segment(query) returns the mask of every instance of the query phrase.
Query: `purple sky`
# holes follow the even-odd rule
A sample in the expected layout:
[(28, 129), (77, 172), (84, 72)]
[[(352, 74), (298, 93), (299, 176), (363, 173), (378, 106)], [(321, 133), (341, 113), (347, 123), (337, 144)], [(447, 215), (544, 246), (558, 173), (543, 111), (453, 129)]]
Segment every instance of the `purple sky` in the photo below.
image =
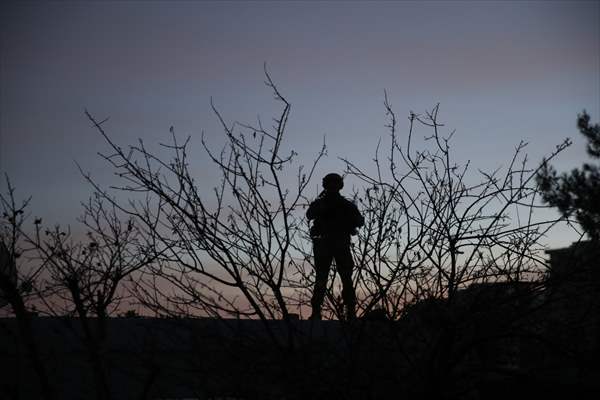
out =
[(409, 111), (422, 112), (440, 102), (440, 120), (456, 132), (454, 143), (457, 160), (471, 159), (476, 168), (491, 169), (506, 163), (519, 140), (528, 140), (531, 159), (538, 160), (569, 135), (575, 144), (556, 164), (561, 169), (577, 166), (585, 159), (584, 144), (575, 128), (576, 114), (586, 108), (594, 121), (600, 121), (600, 5), (599, 1), (433, 2), (212, 2), (111, 2), (1, 3), (0, 8), (0, 170), (10, 176), (20, 196), (33, 195), (32, 212), (50, 222), (71, 222), (78, 213), (78, 204), (91, 192), (74, 165), (76, 160), (103, 184), (113, 182), (112, 173), (96, 153), (107, 149), (82, 113), (85, 107), (99, 118), (111, 117), (105, 128), (122, 145), (134, 143), (139, 136), (151, 145), (168, 139), (171, 124), (182, 137), (191, 134), (198, 175), (208, 189), (216, 183), (198, 141), (202, 130), (216, 149), (222, 142), (222, 133), (208, 103), (211, 95), (227, 119), (253, 122), (259, 113), (266, 121), (277, 110), (269, 90), (263, 86), (262, 63), (267, 62), (272, 76), (293, 106), (288, 134), (289, 144), (308, 162), (326, 135), (330, 155), (320, 166), (318, 175), (343, 168), (338, 156), (348, 157), (360, 165), (368, 166), (378, 139), (386, 136), (383, 92), (385, 88), (402, 126)]

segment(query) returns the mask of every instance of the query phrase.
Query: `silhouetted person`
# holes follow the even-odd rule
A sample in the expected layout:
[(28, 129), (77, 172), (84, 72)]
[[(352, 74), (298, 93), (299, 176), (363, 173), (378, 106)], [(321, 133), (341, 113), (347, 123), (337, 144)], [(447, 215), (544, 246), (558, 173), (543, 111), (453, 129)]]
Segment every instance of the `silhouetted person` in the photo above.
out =
[(323, 178), (323, 191), (316, 200), (311, 203), (307, 211), (307, 218), (314, 221), (313, 225), (309, 231), (313, 242), (316, 276), (315, 285), (311, 302), (312, 308), (311, 319), (321, 319), (321, 310), (326, 291), (327, 281), (333, 258), (335, 259), (337, 271), (340, 276), (343, 285), (342, 296), (346, 310), (346, 316), (349, 320), (355, 317), (355, 308), (356, 300), (352, 278), (352, 272), (354, 265), (350, 247), (351, 235), (356, 234), (356, 229), (364, 224), (364, 220), (355, 204), (343, 197), (339, 192), (343, 187), (343, 180), (341, 176), (332, 172)]

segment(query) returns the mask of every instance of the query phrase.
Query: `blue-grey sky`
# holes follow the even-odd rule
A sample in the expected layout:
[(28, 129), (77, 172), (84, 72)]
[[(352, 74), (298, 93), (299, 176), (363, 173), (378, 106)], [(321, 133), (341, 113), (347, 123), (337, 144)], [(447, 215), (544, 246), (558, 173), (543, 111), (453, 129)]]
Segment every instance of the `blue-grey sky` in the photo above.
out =
[(219, 148), (223, 134), (208, 104), (211, 97), (227, 119), (253, 122), (258, 114), (268, 120), (278, 109), (269, 90), (263, 86), (263, 62), (267, 62), (274, 81), (293, 105), (288, 134), (289, 146), (296, 149), (304, 161), (310, 161), (325, 136), (330, 152), (316, 174), (343, 169), (338, 155), (368, 166), (378, 139), (386, 136), (383, 94), (385, 88), (403, 129), (408, 111), (422, 112), (440, 102), (440, 120), (456, 132), (454, 142), (457, 160), (471, 159), (475, 168), (490, 169), (505, 164), (519, 140), (529, 141), (531, 159), (538, 160), (569, 135), (575, 143), (556, 163), (559, 169), (579, 165), (585, 158), (584, 143), (575, 129), (576, 114), (586, 108), (597, 122), (600, 117), (600, 1), (565, 1), (281, 2), (116, 2), (3, 2), (0, 6), (0, 171), (8, 173), (21, 196), (33, 195), (32, 212), (51, 222), (71, 221), (77, 215), (79, 202), (91, 192), (74, 164), (74, 160), (104, 184), (112, 182), (112, 172), (96, 153), (107, 148), (82, 113), (85, 107), (100, 119), (111, 117), (105, 127), (118, 143), (126, 145), (141, 137), (151, 145), (168, 139), (170, 125), (182, 136), (192, 135), (192, 152), (200, 181), (209, 189), (216, 182), (199, 144), (202, 130), (210, 143)]

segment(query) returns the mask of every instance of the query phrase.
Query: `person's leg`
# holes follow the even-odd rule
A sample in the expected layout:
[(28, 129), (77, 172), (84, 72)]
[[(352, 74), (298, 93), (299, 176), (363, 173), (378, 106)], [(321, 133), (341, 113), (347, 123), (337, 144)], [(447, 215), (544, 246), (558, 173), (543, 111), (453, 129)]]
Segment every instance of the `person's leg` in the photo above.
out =
[(354, 264), (349, 242), (339, 242), (335, 247), (334, 257), (335, 257), (337, 271), (340, 276), (342, 283), (342, 296), (346, 310), (346, 315), (347, 319), (351, 319), (355, 318), (356, 297), (352, 277), (352, 273)]
[(326, 291), (328, 277), (333, 256), (333, 252), (329, 243), (322, 239), (313, 240), (313, 246), (315, 269), (316, 274), (315, 279), (315, 284), (311, 301), (312, 310), (311, 319), (321, 319), (321, 310)]

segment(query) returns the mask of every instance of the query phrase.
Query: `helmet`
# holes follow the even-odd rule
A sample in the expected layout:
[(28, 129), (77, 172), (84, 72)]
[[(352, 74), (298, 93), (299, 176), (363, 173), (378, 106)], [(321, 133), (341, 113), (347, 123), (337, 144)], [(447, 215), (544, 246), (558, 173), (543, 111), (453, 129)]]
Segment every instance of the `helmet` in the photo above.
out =
[(326, 175), (323, 179), (322, 184), (324, 189), (328, 191), (338, 191), (342, 189), (343, 187), (343, 177), (336, 173), (331, 173)]

